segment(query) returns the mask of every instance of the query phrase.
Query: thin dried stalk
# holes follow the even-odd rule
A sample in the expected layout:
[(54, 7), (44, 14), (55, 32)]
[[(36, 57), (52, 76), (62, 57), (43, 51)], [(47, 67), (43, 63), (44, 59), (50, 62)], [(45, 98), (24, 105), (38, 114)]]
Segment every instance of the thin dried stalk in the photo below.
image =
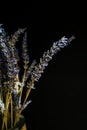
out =
[(12, 95), (11, 98), (11, 128), (13, 128), (13, 104)]

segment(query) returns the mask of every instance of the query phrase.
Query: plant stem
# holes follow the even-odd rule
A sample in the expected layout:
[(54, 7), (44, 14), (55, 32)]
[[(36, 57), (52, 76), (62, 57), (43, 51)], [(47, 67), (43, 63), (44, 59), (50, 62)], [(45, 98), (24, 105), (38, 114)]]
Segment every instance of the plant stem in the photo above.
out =
[(12, 95), (11, 98), (11, 128), (13, 128), (13, 106)]
[(6, 130), (7, 130), (7, 122), (6, 124), (7, 118), (6, 120), (7, 112), (7, 106), (8, 98), (8, 94), (7, 92), (6, 99), (6, 110), (5, 110), (3, 119), (2, 126), (2, 130), (4, 130), (4, 124), (6, 126)]
[[(29, 88), (28, 89), (26, 93), (26, 96), (24, 100), (23, 104), (20, 110), (16, 115), (16, 117), (14, 125), (15, 126), (20, 117), (20, 115), (24, 108), (24, 104), (25, 105), (30, 93), (32, 88), (31, 87)], [(32, 84), (34, 84), (33, 81)]]
[(22, 93), (23, 89), (26, 76), (26, 69), (24, 69), (24, 74), (22, 80), (22, 84), (20, 92), (20, 99), (19, 99), (20, 101), (22, 97)]

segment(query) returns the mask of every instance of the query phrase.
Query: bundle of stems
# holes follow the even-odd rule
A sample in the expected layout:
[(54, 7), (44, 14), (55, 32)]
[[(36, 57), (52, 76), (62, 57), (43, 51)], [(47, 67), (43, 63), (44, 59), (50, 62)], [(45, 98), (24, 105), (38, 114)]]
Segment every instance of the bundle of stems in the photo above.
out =
[[(34, 84), (35, 86), (35, 82), (38, 82), (50, 60), (52, 60), (53, 56), (59, 51), (66, 46), (71, 43), (72, 40), (76, 38), (73, 36), (69, 38), (63, 37), (59, 40), (53, 43), (53, 44), (50, 49), (43, 53), (42, 58), (41, 57), (39, 63), (35, 62), (37, 61), (35, 60), (30, 64), (29, 54), (28, 53), (27, 38), (27, 34), (26, 29), (18, 29), (13, 35), (9, 36), (7, 34), (1, 24), (0, 27), (0, 129), (3, 130), (11, 130), (15, 128), (19, 120), (23, 110), (31, 103), (31, 100), (28, 100), (28, 98), (32, 89), (35, 89)], [(20, 45), (22, 48), (22, 53), (21, 57), (23, 61), (23, 75), (21, 79), (20, 76), (19, 72), (21, 71), (20, 64), (20, 57), (18, 52), (18, 48), (16, 47), (16, 43), (17, 43), (22, 33), (23, 35), (23, 40), (22, 45)], [(26, 89), (26, 91), (25, 96), (23, 93), (24, 89)], [(22, 102), (22, 95), (24, 100)]]

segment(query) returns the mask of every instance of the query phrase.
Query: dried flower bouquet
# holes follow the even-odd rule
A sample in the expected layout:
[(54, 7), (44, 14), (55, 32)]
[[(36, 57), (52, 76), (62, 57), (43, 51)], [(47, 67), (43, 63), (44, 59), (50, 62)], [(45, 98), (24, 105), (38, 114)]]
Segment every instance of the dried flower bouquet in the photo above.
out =
[[(75, 37), (73, 36), (70, 38), (63, 37), (59, 40), (53, 43), (52, 47), (50, 49), (43, 53), (43, 55), (41, 59), (40, 57), (40, 61), (38, 64), (35, 60), (30, 64), (28, 52), (27, 41), (27, 34), (26, 29), (18, 29), (13, 35), (9, 36), (8, 37), (1, 24), (0, 27), (0, 130), (20, 130), (21, 128), (21, 127), (19, 123), (20, 120), (23, 126), (24, 120), (25, 119), (21, 116), (22, 112), (28, 105), (31, 101), (30, 99), (28, 102), (28, 98), (30, 93), (32, 89), (34, 89), (35, 82), (37, 82), (40, 78), (45, 69), (49, 62), (55, 54), (70, 43)], [(19, 68), (19, 63), (20, 57), (16, 47), (16, 41), (17, 43), (19, 36), (23, 33), (24, 35), (22, 45), (22, 51), (23, 67), (23, 75), (21, 80), (20, 77), (19, 73), (21, 70), (20, 66)], [(26, 92), (24, 96), (23, 94), (23, 89), (26, 88)], [(24, 99), (24, 101), (22, 101), (22, 100), (22, 95)]]

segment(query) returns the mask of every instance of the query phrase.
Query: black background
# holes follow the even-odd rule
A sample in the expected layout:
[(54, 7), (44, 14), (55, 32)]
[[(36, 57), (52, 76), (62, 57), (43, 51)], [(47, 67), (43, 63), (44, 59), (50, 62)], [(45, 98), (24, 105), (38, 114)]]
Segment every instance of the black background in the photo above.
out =
[[(3, 23), (6, 30), (10, 35), (19, 28), (17, 27), (22, 28), (27, 27), (28, 35), (28, 44), (30, 52), (30, 56), (31, 60), (36, 59), (39, 61), (39, 58), (42, 56), (43, 52), (50, 48), (53, 42), (59, 39), (63, 36), (69, 37), (73, 35), (76, 35), (76, 40), (72, 41), (71, 45), (68, 46), (63, 49), (53, 58), (39, 82), (35, 86), (36, 90), (32, 91), (30, 97), (33, 101), (27, 109), (23, 113), (25, 116), (28, 130), (46, 130), (44, 129), (53, 130), (65, 130), (63, 129), (72, 130), (87, 130), (87, 105), (86, 107), (87, 101), (87, 43), (86, 39), (87, 35), (86, 13), (85, 15), (86, 7), (80, 1), (76, 4), (75, 2), (65, 2), (61, 1), (60, 3), (54, 1), (50, 2), (38, 1), (34, 2), (34, 1), (28, 3), (26, 0), (23, 4), (22, 0), (19, 4), (14, 2), (10, 3), (7, 7), (2, 6), (1, 10), (0, 23)], [(20, 44), (19, 47), (20, 50)]]

